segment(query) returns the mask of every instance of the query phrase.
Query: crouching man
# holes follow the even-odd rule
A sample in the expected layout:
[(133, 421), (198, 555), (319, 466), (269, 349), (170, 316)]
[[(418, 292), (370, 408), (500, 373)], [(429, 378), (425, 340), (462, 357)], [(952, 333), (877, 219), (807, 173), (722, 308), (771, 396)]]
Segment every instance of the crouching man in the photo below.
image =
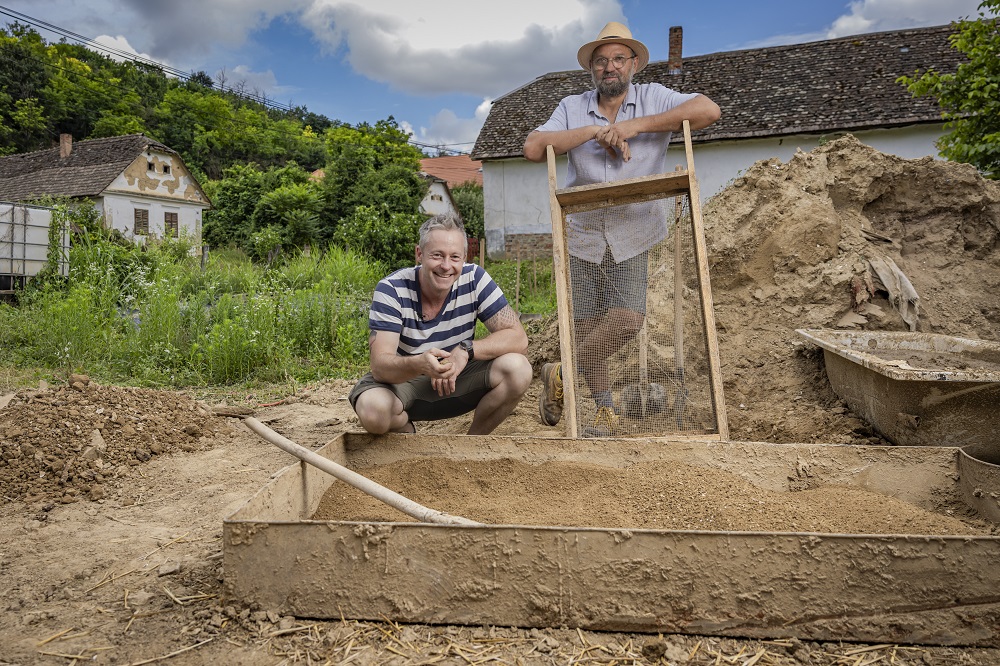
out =
[[(467, 239), (462, 222), (450, 215), (438, 215), (427, 220), (420, 228), (419, 243), (415, 249), (416, 266), (398, 270), (380, 281), (375, 290), (369, 316), (370, 372), (361, 379), (348, 396), (363, 428), (374, 435), (389, 432), (415, 432), (414, 422), (451, 418), (475, 410), (468, 434), (489, 434), (511, 413), (528, 388), (533, 370), (525, 354), (529, 340), (518, 318), (499, 287), (480, 265), (466, 263)], [(473, 340), (477, 318), (489, 332), (484, 338)]]

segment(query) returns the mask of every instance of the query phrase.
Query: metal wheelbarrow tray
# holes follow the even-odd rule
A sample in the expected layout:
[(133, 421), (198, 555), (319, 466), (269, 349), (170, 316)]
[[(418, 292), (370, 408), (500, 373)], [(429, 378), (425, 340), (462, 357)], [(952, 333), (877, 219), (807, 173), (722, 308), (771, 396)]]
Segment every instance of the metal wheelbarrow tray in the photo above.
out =
[(864, 332), (822, 329), (797, 329), (800, 335), (823, 349), (827, 374), (834, 392), (856, 413), (890, 441), (900, 445), (973, 447), (976, 457), (992, 462), (1000, 462), (1000, 442), (996, 435), (1000, 411), (1000, 343), (934, 334), (910, 332)]
[[(305, 463), (295, 463), (279, 474), (224, 521), (225, 594), (256, 607), (307, 618), (339, 618), (420, 623), (534, 627), (565, 626), (594, 630), (1000, 647), (1000, 541), (988, 527), (979, 535), (871, 534), (633, 529), (534, 525), (444, 525), (415, 522), (326, 521), (311, 519), (328, 489), (341, 482)], [(890, 496), (932, 511), (946, 505), (995, 521), (1000, 518), (995, 494), (1000, 490), (1000, 469), (949, 447), (875, 447), (660, 439), (600, 440), (498, 436), (341, 434), (316, 452), (340, 464), (356, 469), (434, 457), (461, 465), (463, 461), (578, 462), (620, 468), (655, 460), (727, 471), (770, 491), (789, 491), (805, 464), (812, 486), (851, 486)]]

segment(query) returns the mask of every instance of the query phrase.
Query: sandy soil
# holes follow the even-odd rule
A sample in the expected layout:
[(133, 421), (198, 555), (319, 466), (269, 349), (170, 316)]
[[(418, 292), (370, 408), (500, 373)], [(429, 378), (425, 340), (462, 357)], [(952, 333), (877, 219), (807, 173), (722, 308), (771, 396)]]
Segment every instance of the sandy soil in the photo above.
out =
[[(222, 596), (221, 521), (290, 461), (289, 456), (250, 432), (237, 417), (249, 413), (300, 445), (316, 447), (357, 423), (345, 399), (352, 382), (330, 380), (263, 407), (252, 395), (223, 409), (212, 400), (196, 400), (192, 393), (104, 387), (77, 376), (62, 386), (28, 388), (0, 399), (0, 664), (137, 664), (165, 658), (172, 664), (382, 663), (526, 663), (859, 664), (1000, 663), (1000, 650), (740, 640), (695, 636), (594, 633), (562, 628), (437, 627), (357, 622), (316, 622), (287, 617)], [(725, 394), (732, 438), (758, 441), (887, 444), (841, 403), (826, 381), (821, 352), (805, 343), (793, 329), (810, 327), (909, 330), (905, 317), (914, 307), (894, 297), (873, 271), (870, 258), (890, 258), (919, 293), (917, 330), (996, 340), (1000, 324), (1000, 185), (980, 180), (972, 168), (926, 160), (899, 160), (844, 138), (788, 161), (759, 163), (706, 205), (705, 213)], [(537, 422), (538, 381), (497, 434), (562, 435), (561, 430)], [(865, 519), (870, 526), (885, 514), (885, 497), (839, 496), (829, 504), (846, 510), (828, 520)], [(695, 470), (650, 468), (648, 476), (616, 479), (637, 487), (676, 476), (705, 491), (730, 482)], [(530, 322), (533, 366), (559, 358), (555, 321)], [(386, 477), (414, 489), (435, 475), (435, 460), (422, 460), (419, 473)], [(421, 434), (465, 432), (467, 417), (417, 426)], [(800, 510), (778, 496), (764, 517), (779, 525)], [(905, 518), (941, 521), (971, 531), (995, 529), (934, 514)], [(499, 489), (524, 470), (486, 471), (485, 476)], [(633, 514), (646, 516), (657, 507), (646, 506)], [(495, 501), (494, 511), (518, 509)]]

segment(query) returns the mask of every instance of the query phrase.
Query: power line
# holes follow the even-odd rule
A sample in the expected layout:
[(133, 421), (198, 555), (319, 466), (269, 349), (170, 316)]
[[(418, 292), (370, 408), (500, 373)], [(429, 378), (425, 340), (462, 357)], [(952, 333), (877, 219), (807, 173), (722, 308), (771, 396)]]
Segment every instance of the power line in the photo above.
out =
[[(183, 71), (133, 53), (101, 44), (91, 39), (42, 20), (5, 7), (0, 5), (0, 13), (33, 26), (41, 28), (77, 42), (86, 47), (99, 53), (105, 53), (130, 62), (156, 68), (171, 76), (187, 81), (194, 77), (192, 73)], [(229, 92), (259, 103), (269, 108), (284, 111), (291, 111), (295, 107), (268, 100), (267, 96), (243, 91), (237, 91), (230, 87)], [(217, 89), (221, 92), (226, 92), (225, 88), (213, 82), (210, 88)]]
[(439, 152), (445, 151), (459, 155), (468, 155), (470, 152), (446, 148), (450, 145), (465, 145), (475, 142), (470, 142), (451, 144), (431, 144), (418, 141), (414, 139), (410, 139), (407, 143), (423, 148), (435, 149)]

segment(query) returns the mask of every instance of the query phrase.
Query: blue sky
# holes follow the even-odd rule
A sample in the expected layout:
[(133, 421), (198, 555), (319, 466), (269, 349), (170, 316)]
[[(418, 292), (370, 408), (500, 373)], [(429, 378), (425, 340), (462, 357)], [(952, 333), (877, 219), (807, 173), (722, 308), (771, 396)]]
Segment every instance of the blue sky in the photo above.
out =
[[(979, 0), (780, 0), (758, 3), (741, 0), (703, 0), (686, 4), (648, 0), (438, 0), (430, 3), (405, 0), (0, 0), (0, 13), (12, 11), (124, 52), (138, 54), (184, 72), (203, 71), (283, 104), (305, 105), (310, 110), (347, 123), (374, 122), (391, 116), (419, 142), (468, 153), (489, 110), (490, 101), (547, 72), (579, 68), (574, 57), (580, 45), (595, 38), (606, 21), (623, 21), (650, 50), (652, 60), (666, 60), (669, 27), (682, 25), (684, 56), (832, 38), (866, 32), (945, 24), (956, 19), (977, 16)], [(33, 26), (50, 42), (65, 36), (37, 24)], [(15, 20), (5, 13), (0, 20)]]

